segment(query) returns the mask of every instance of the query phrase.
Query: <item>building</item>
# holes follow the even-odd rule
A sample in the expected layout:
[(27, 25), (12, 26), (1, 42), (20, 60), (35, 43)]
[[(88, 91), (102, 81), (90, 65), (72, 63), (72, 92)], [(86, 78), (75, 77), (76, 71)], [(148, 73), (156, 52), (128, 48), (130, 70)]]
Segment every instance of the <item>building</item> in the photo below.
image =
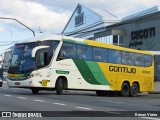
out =
[[(120, 22), (120, 19), (119, 19), (114, 15), (105, 10), (95, 11), (92, 10), (84, 6), (85, 5), (78, 4), (72, 15), (62, 32), (63, 35), (71, 36), (80, 38), (95, 39), (95, 35), (97, 37), (99, 36), (95, 33), (98, 33), (106, 30), (106, 26), (112, 25), (116, 23)], [(102, 39), (97, 38), (97, 40), (109, 43), (110, 44), (114, 43), (113, 42), (113, 37), (114, 36), (110, 35), (106, 37), (106, 40), (102, 38)], [(116, 32), (115, 30), (110, 32), (114, 32), (112, 33), (117, 34), (117, 32), (122, 35), (124, 34), (123, 31), (117, 31)]]
[[(99, 13), (89, 9), (82, 5), (78, 4), (71, 17), (64, 29), (62, 33), (62, 34), (75, 37), (80, 37), (94, 40), (107, 43), (109, 44), (113, 44), (129, 48), (141, 50), (152, 51), (160, 51), (160, 46), (159, 48), (160, 40), (160, 12), (158, 7), (156, 6), (140, 12), (126, 17), (120, 20), (115, 16), (107, 12), (105, 13), (104, 11)], [(160, 56), (156, 54), (155, 59), (155, 81), (160, 81)]]

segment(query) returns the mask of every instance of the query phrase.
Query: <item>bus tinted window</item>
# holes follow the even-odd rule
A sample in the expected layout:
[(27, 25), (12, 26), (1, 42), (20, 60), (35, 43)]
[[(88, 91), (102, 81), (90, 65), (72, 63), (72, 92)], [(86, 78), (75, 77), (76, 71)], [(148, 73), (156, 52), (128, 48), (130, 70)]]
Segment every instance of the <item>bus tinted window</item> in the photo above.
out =
[(124, 52), (123, 50), (122, 55), (122, 64), (130, 65), (134, 65), (133, 53), (129, 52)]
[(135, 65), (138, 66), (144, 66), (144, 55), (143, 54), (139, 54), (135, 53), (134, 55), (135, 61)]
[(115, 64), (121, 63), (121, 51), (114, 50), (108, 49), (108, 62), (113, 63), (117, 63)]
[(64, 42), (60, 51), (60, 53), (59, 57), (64, 58), (62, 57), (67, 58), (76, 58), (76, 45), (73, 43), (68, 43)]
[(96, 47), (93, 47), (93, 59), (94, 61), (107, 62), (107, 49), (100, 48)]
[(152, 64), (152, 56), (150, 55), (144, 55), (145, 66), (148, 67), (146, 66), (151, 66)]
[(77, 44), (77, 58), (79, 59), (92, 60), (92, 47), (85, 45), (83, 45)]

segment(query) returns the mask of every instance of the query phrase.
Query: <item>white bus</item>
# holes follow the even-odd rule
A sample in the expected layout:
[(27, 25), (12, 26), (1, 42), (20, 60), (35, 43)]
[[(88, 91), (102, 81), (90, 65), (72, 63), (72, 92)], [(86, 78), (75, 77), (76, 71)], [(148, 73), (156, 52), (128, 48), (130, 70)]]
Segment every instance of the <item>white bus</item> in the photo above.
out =
[(12, 47), (11, 47), (7, 49), (2, 53), (3, 63), (2, 62), (3, 73), (3, 79), (5, 82), (8, 75), (8, 70), (10, 66), (11, 57), (12, 51)]
[(122, 96), (136, 96), (140, 92), (152, 91), (153, 87), (154, 69), (154, 63), (152, 55), (148, 52), (141, 51), (107, 44), (89, 40), (67, 37), (59, 35), (59, 36), (54, 35), (50, 36), (41, 38), (34, 38), (29, 40), (23, 41), (16, 43), (13, 49), (12, 54), (12, 58), (9, 70), (8, 71), (8, 77), (7, 82), (9, 87), (27, 88), (31, 89), (33, 94), (38, 94), (39, 90), (56, 90), (56, 94), (62, 94), (63, 89), (82, 90), (91, 90), (96, 91), (97, 95), (104, 95), (109, 93), (112, 91), (116, 91), (120, 92)]

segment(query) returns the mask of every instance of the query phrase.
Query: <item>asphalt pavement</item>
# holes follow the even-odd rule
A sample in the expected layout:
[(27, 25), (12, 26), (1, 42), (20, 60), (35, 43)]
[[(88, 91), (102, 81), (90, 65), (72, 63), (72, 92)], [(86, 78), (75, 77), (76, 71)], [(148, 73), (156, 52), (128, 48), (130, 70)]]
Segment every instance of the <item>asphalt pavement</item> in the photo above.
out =
[[(53, 117), (60, 120), (61, 119), (86, 119), (90, 120), (90, 119), (94, 120), (100, 119), (98, 120), (115, 119), (124, 119), (122, 120), (129, 119), (142, 119), (140, 120), (147, 119), (158, 120), (160, 115), (160, 94), (150, 94), (144, 93), (140, 94), (136, 97), (127, 97), (115, 96), (111, 97), (107, 96), (101, 97), (96, 96), (95, 92), (89, 91), (65, 91), (63, 95), (56, 95), (55, 91), (42, 91), (37, 95), (33, 95), (31, 91), (31, 90), (19, 88), (8, 88), (6, 84), (6, 82), (1, 89), (0, 87), (0, 111), (3, 112), (8, 111), (21, 113), (20, 112), (26, 113), (24, 112), (39, 112), (43, 115), (47, 115), (51, 117), (47, 117), (41, 116), (44, 118), (37, 118), (40, 119), (52, 119), (52, 116)], [(151, 116), (145, 116), (145, 114), (148, 115), (148, 114)], [(31, 117), (30, 119), (36, 119)], [(18, 117), (17, 117), (15, 118), (22, 119)], [(24, 118), (27, 119), (29, 118)]]

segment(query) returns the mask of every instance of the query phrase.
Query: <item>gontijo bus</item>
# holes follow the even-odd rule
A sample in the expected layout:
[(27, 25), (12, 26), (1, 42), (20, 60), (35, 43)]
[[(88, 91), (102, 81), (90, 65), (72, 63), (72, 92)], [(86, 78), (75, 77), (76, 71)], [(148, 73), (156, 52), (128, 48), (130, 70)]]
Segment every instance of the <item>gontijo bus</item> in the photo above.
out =
[(62, 94), (64, 90), (68, 89), (75, 90), (91, 90), (96, 91), (96, 95), (104, 95), (108, 94), (113, 91), (117, 91), (123, 96), (136, 96), (140, 92), (145, 92), (152, 91), (153, 87), (154, 71), (154, 62), (152, 54), (143, 51), (125, 48), (94, 41), (75, 38), (67, 37), (59, 35), (50, 36), (41, 38), (35, 38), (24, 41), (17, 42), (14, 47), (13, 52), (11, 63), (8, 73), (8, 78), (7, 82), (9, 87), (23, 88), (27, 88), (31, 89), (33, 94), (38, 94), (40, 90), (56, 90), (56, 94)]

